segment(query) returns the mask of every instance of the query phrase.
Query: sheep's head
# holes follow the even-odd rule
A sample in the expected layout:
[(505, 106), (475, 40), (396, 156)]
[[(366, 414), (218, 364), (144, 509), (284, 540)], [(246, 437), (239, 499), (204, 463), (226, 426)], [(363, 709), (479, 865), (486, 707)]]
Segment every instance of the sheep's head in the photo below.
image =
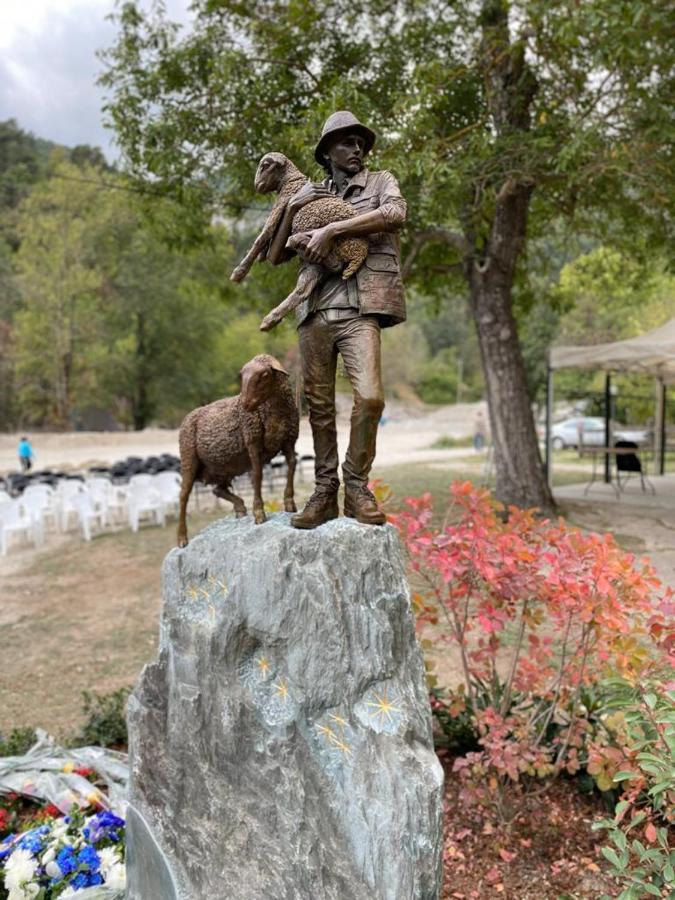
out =
[(263, 193), (278, 191), (287, 172), (288, 165), (292, 165), (286, 156), (277, 152), (271, 152), (264, 155), (260, 161), (256, 172), (254, 184), (256, 192)]
[(244, 365), (240, 371), (241, 383), (241, 390), (240, 394), (243, 406), (247, 411), (252, 412), (272, 396), (277, 386), (279, 377), (288, 377), (288, 373), (278, 361), (273, 356), (266, 354), (260, 354)]

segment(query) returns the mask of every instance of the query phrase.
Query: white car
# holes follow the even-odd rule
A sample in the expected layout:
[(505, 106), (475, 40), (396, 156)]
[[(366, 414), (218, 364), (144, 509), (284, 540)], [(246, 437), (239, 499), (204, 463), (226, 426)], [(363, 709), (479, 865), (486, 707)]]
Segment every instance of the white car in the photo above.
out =
[[(579, 447), (580, 433), (583, 446), (604, 446), (605, 440), (605, 420), (600, 417), (576, 417), (567, 419), (553, 425), (551, 433), (551, 442), (554, 450)], [(645, 429), (628, 429), (617, 424), (613, 423), (612, 437), (613, 441), (622, 440), (628, 440), (640, 444), (645, 443), (649, 437)]]

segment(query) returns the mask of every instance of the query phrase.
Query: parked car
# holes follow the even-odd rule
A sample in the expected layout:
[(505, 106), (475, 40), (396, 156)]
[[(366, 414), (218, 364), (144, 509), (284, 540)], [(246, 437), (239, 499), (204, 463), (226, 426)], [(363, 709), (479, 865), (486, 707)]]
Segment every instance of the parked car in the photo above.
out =
[[(581, 434), (582, 444), (586, 446), (603, 446), (605, 442), (605, 420), (600, 417), (574, 417), (562, 421), (553, 425), (551, 433), (552, 446), (554, 450), (559, 450), (578, 447)], [(613, 440), (625, 440), (632, 441), (638, 444), (646, 443), (648, 439), (648, 433), (646, 429), (629, 428), (618, 423), (612, 423), (612, 432)]]

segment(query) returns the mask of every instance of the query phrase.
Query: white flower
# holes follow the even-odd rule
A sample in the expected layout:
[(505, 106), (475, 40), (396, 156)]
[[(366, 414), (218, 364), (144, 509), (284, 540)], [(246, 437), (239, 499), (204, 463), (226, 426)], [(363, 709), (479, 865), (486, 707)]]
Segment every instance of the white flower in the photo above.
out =
[(113, 847), (105, 847), (98, 851), (100, 862), (100, 869), (103, 876), (105, 877), (108, 871), (116, 864), (120, 862), (118, 851)]
[(38, 885), (34, 883), (30, 883), (23, 887), (12, 888), (9, 893), (8, 900), (32, 900), (32, 898), (36, 897), (40, 889)]
[(65, 891), (61, 894), (60, 893), (60, 898), (66, 898), (70, 897), (75, 896), (77, 892), (71, 887), (67, 887)]
[(51, 878), (56, 878), (61, 879), (62, 875), (61, 871), (56, 861), (50, 861), (45, 868), (46, 874)]
[[(28, 850), (20, 849), (16, 849), (9, 857), (5, 865), (5, 886), (10, 892), (14, 889), (22, 888), (25, 882), (29, 882), (33, 879), (38, 865), (37, 861)], [(23, 900), (23, 897), (17, 897), (16, 900)], [(28, 896), (34, 896), (34, 894)]]
[(68, 823), (66, 823), (62, 817), (54, 822), (51, 829), (51, 836), (50, 836), (52, 840), (57, 840), (65, 836), (68, 830)]
[(108, 887), (115, 889), (122, 889), (126, 887), (126, 871), (124, 863), (118, 862), (113, 865), (109, 870), (105, 882)]
[(41, 862), (42, 866), (46, 866), (56, 858), (56, 852), (53, 846), (49, 848), (44, 852), (41, 858)]

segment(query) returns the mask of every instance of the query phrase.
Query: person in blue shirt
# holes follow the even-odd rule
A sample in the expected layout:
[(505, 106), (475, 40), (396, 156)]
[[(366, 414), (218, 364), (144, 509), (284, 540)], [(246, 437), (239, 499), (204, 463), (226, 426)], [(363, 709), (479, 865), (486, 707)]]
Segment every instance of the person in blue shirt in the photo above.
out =
[(22, 471), (26, 472), (31, 469), (34, 455), (31, 445), (27, 437), (23, 436), (20, 440), (18, 447), (18, 453), (20, 465), (21, 465)]

